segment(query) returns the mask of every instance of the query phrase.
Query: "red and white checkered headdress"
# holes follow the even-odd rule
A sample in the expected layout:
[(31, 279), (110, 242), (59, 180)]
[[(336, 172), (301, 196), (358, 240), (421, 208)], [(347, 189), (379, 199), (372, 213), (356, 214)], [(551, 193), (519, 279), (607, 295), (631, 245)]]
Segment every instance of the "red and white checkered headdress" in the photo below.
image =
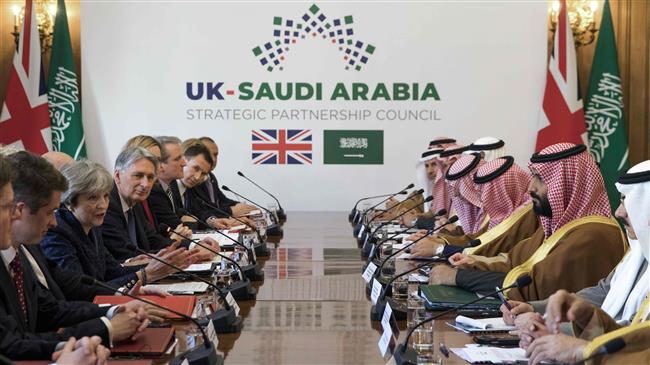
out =
[(490, 218), (489, 228), (494, 227), (509, 216), (519, 207), (530, 200), (530, 196), (528, 193), (528, 186), (531, 179), (531, 175), (516, 164), (511, 156), (506, 156), (485, 163), (479, 168), (474, 176), (474, 181), (477, 185), (483, 205), (483, 208)]
[(570, 143), (559, 143), (547, 147), (532, 156), (528, 167), (537, 171), (548, 188), (548, 198), (552, 212), (552, 217), (541, 217), (541, 221), (546, 237), (550, 236), (555, 231), (573, 220), (592, 215), (599, 215), (611, 218), (611, 208), (609, 203), (602, 176), (596, 164), (584, 145), (577, 145)]
[[(451, 209), (458, 215), (459, 223), (462, 227), (465, 233), (472, 234), (479, 231), (485, 218), (485, 213), (482, 207), (480, 196), (477, 186), (473, 181), (473, 172), (484, 163), (479, 154), (472, 154), (470, 155), (463, 155), (449, 167), (446, 175), (446, 179), (449, 186), (451, 196)], [(458, 190), (458, 195), (453, 194)]]

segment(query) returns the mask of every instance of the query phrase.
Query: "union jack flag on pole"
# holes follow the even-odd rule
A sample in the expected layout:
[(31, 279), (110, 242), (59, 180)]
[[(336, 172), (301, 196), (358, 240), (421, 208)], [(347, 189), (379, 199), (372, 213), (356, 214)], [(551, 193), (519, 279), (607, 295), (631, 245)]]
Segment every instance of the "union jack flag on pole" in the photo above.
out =
[(0, 143), (17, 146), (41, 155), (51, 149), (51, 138), (50, 119), (48, 111), (48, 100), (41, 61), (41, 52), (39, 34), (32, 0), (26, 0), (25, 13), (17, 49), (14, 57), (5, 98), (0, 116)]
[(587, 136), (583, 108), (583, 103), (579, 95), (579, 89), (575, 48), (572, 30), (569, 24), (565, 2), (561, 0), (554, 40), (554, 45), (548, 68), (543, 103), (543, 110), (541, 114), (539, 123), (540, 127), (537, 135), (536, 152), (554, 143), (566, 142), (578, 144), (586, 144)]
[(287, 164), (312, 164), (312, 132), (308, 129), (260, 129), (258, 130), (252, 130), (252, 157), (253, 163), (257, 165), (262, 164), (284, 165)]

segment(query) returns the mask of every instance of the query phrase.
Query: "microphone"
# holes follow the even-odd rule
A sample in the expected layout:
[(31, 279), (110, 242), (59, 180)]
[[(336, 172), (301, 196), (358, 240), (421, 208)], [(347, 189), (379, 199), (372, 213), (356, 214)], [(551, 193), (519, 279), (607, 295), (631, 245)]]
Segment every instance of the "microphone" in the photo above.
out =
[[(264, 278), (264, 273), (258, 268), (256, 263), (255, 256), (250, 249), (243, 244), (229, 236), (223, 233), (216, 229), (215, 232), (225, 237), (234, 243), (234, 244), (244, 248), (247, 254), (247, 258), (252, 261), (250, 265), (246, 265), (242, 268), (242, 271), (246, 277), (253, 281), (262, 281)], [(200, 223), (209, 226), (206, 222), (202, 220), (185, 209), (179, 208), (178, 210), (181, 214), (189, 216), (196, 220)], [(159, 224), (159, 230), (162, 230), (166, 232), (171, 230), (171, 227), (164, 223)]]
[(222, 300), (225, 309), (220, 309), (210, 315), (210, 319), (213, 321), (216, 333), (230, 333), (241, 332), (243, 325), (243, 319), (235, 314), (234, 308), (228, 303), (226, 296), (222, 290), (222, 289), (210, 281), (183, 269), (139, 248), (132, 244), (128, 244), (127, 248), (138, 252), (154, 260), (172, 268), (196, 280), (201, 281), (217, 291), (218, 295)]
[[(212, 365), (224, 362), (220, 355), (216, 355), (216, 350), (206, 333), (197, 320), (180, 312), (163, 306), (148, 300), (136, 296), (125, 291), (121, 293), (133, 299), (172, 313), (184, 319), (193, 323), (201, 333), (203, 340), (203, 345), (188, 351), (180, 355), (173, 360), (186, 360), (191, 364), (210, 364)], [(112, 286), (88, 276), (82, 276), (81, 281), (87, 284), (99, 286), (117, 293), (118, 289)]]
[[(393, 196), (393, 193), (389, 194), (386, 194), (374, 196), (366, 197), (360, 199), (356, 202), (349, 215), (349, 222), (353, 222), (354, 218), (358, 213), (357, 208), (359, 203), (363, 201), (373, 199), (387, 197)], [(399, 192), (398, 191), (397, 195), (403, 195), (407, 194), (407, 191), (403, 190)]]
[(278, 206), (277, 215), (279, 220), (281, 221), (285, 221), (287, 217), (286, 214), (279, 201), (275, 196), (247, 177), (240, 171), (237, 171), (237, 174), (247, 180), (270, 196), (277, 202)]
[(493, 296), (501, 292), (514, 288), (522, 288), (532, 284), (532, 279), (530, 275), (525, 274), (517, 279), (515, 283), (507, 287), (502, 288), (484, 296), (442, 312), (435, 315), (420, 322), (411, 328), (407, 334), (403, 343), (398, 345), (394, 353), (394, 358), (397, 365), (413, 365), (417, 364), (417, 353), (408, 347), (409, 340), (413, 332), (424, 324), (432, 321), (450, 313), (453, 311), (463, 308), (480, 301), (488, 297)]
[(232, 294), (235, 299), (248, 300), (256, 298), (257, 291), (253, 288), (251, 288), (249, 279), (245, 277), (244, 272), (240, 265), (234, 260), (227, 256), (221, 254), (210, 247), (200, 242), (199, 240), (188, 237), (174, 230), (163, 222), (159, 226), (165, 228), (169, 231), (174, 233), (183, 238), (195, 243), (197, 245), (232, 263), (238, 270), (240, 280), (230, 284), (228, 287), (228, 291)]
[[(385, 309), (386, 303), (386, 297), (388, 293), (389, 288), (395, 280), (406, 275), (418, 270), (424, 267), (429, 266), (438, 262), (437, 260), (433, 260), (417, 266), (391, 278), (383, 289), (377, 300), (376, 304), (372, 305), (370, 315), (371, 320), (376, 321), (381, 320)], [(405, 320), (407, 314), (405, 311), (397, 310), (397, 307), (391, 306), (391, 307), (396, 318), (396, 320)]]
[(585, 359), (571, 364), (574, 365), (583, 364), (592, 359), (599, 356), (607, 355), (615, 353), (623, 349), (627, 345), (622, 337), (617, 337), (605, 343), (598, 348), (598, 350), (593, 353)]
[[(255, 232), (258, 239), (260, 243), (260, 247), (264, 246), (264, 250), (260, 249), (261, 253), (266, 254), (266, 257), (270, 255), (268, 248), (266, 248), (265, 242), (263, 238), (258, 229), (254, 226), (227, 212), (212, 204), (200, 197), (198, 198), (202, 205), (210, 209), (212, 209), (233, 219), (240, 223), (245, 225)], [(254, 262), (252, 263), (256, 263), (256, 259), (254, 257)], [(205, 222), (201, 220), (201, 223), (206, 224)], [(260, 254), (257, 251), (256, 249), (256, 254)], [(251, 251), (248, 253), (252, 255)], [(188, 215), (192, 215), (188, 213)]]
[(448, 219), (445, 223), (427, 231), (425, 235), (406, 245), (397, 251), (392, 253), (385, 258), (384, 259), (379, 266), (374, 275), (375, 278), (379, 276), (383, 267), (389, 259), (402, 252), (421, 240), (429, 236), (435, 232), (448, 224), (455, 223), (459, 218), (455, 215)]
[(359, 228), (358, 232), (355, 226), (355, 231), (357, 231), (357, 237), (360, 237), (365, 230), (365, 226), (363, 223), (364, 219), (368, 212), (372, 211), (375, 208), (381, 204), (387, 201), (391, 198), (397, 195), (402, 194), (415, 186), (412, 182), (403, 189), (396, 193), (391, 194), (387, 198), (383, 200), (371, 207), (366, 210), (366, 211), (359, 215), (358, 219), (354, 221), (355, 224), (359, 224)]
[[(234, 244), (239, 246), (246, 250), (247, 254), (254, 265), (256, 264), (256, 260), (251, 250), (242, 243), (223, 233), (215, 229), (214, 231), (232, 241)], [(178, 209), (179, 214), (185, 215), (189, 216), (194, 219), (198, 222), (209, 227), (211, 227), (207, 222), (201, 219), (197, 216), (182, 208)], [(220, 213), (228, 214), (217, 208), (212, 206), (206, 202), (201, 199), (200, 200), (203, 204), (208, 207), (216, 210)], [(258, 232), (255, 228), (251, 226), (247, 223), (239, 220), (233, 217), (234, 219), (250, 228), (255, 232)], [(165, 229), (170, 226), (166, 225), (161, 228)]]
[[(371, 248), (371, 253), (368, 258), (368, 260), (366, 266), (373, 260), (377, 252), (376, 247), (377, 247), (384, 242), (389, 240), (397, 236), (398, 235), (403, 233), (414, 227), (415, 226), (411, 226), (397, 233), (390, 237), (388, 237), (374, 244), (373, 248), (375, 248), (374, 253), (372, 249)], [(443, 227), (447, 224), (456, 222), (457, 221), (457, 217), (452, 221), (450, 220), (454, 217), (452, 216), (445, 224), (439, 227), (433, 229), (437, 230)], [(448, 214), (447, 213), (446, 209), (442, 209), (437, 212), (436, 212), (434, 216), (442, 216), (446, 214)]]
[(279, 225), (276, 215), (268, 209), (250, 200), (235, 192), (226, 186), (222, 184), (222, 189), (230, 192), (242, 199), (247, 201), (261, 209), (269, 213), (270, 217), (274, 224), (275, 225), (267, 228), (267, 234), (271, 236), (282, 236), (283, 234), (282, 228)]
[[(374, 236), (377, 231), (390, 223), (390, 221), (386, 221), (377, 226), (373, 231), (368, 233), (364, 232), (363, 233), (361, 238), (363, 242), (362, 251), (361, 253), (363, 257), (367, 257), (371, 248), (368, 244), (372, 244), (372, 240)], [(419, 204), (416, 204), (411, 207), (398, 215), (391, 220), (399, 219), (410, 211), (419, 207)], [(431, 195), (424, 200), (424, 202), (430, 202), (433, 198)], [(376, 216), (368, 222), (368, 227), (372, 222), (377, 216)], [(422, 193), (422, 189), (418, 191)], [(391, 207), (391, 209), (395, 207)]]
[[(370, 227), (370, 224), (380, 216), (378, 215), (377, 215), (371, 219), (367, 222), (366, 226)], [(374, 209), (380, 204), (384, 202), (384, 201), (383, 201), (368, 209), (364, 214)], [(415, 194), (420, 194), (424, 192), (424, 189), (420, 189), (416, 191), (415, 190)], [(399, 205), (397, 205), (394, 206), (383, 211), (386, 212), (393, 209)], [(410, 208), (409, 210), (413, 209), (421, 205), (417, 204)], [(365, 234), (365, 227), (362, 227), (361, 231)], [(430, 195), (427, 199), (429, 198), (433, 199)], [(392, 195), (394, 196), (399, 194), (399, 193)]]

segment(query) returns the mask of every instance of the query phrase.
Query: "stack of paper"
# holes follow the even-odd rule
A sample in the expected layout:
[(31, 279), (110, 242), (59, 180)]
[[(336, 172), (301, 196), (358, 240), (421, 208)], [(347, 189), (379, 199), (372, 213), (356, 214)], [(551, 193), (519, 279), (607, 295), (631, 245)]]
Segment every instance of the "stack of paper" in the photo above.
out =
[(508, 325), (503, 321), (502, 317), (492, 318), (474, 319), (460, 315), (455, 318), (455, 324), (449, 324), (450, 326), (468, 334), (472, 334), (494, 332), (507, 332), (515, 329), (515, 327)]
[(171, 294), (188, 294), (203, 293), (207, 291), (208, 287), (208, 283), (198, 282), (185, 282), (181, 283), (167, 284), (162, 284), (148, 285), (148, 287), (156, 288), (167, 292)]
[(469, 344), (462, 348), (452, 348), (451, 351), (466, 361), (473, 364), (489, 363), (496, 364), (512, 364), (521, 362), (526, 363), (529, 361), (525, 355), (525, 350), (518, 348), (501, 348), (497, 347), (481, 346), (473, 344)]

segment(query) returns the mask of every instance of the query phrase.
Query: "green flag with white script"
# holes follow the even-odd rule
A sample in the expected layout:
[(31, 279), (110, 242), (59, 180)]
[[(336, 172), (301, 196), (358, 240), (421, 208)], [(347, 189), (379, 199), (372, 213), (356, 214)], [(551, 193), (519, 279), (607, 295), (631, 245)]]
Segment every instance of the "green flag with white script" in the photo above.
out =
[(53, 150), (67, 153), (75, 159), (86, 157), (85, 140), (81, 116), (80, 101), (79, 97), (80, 93), (77, 75), (76, 75), (66, 12), (64, 0), (58, 0), (54, 29), (48, 81), (48, 102), (51, 124)]
[(609, 2), (604, 2), (602, 20), (593, 61), (586, 101), (585, 118), (587, 124), (589, 145), (590, 152), (599, 165), (605, 184), (612, 209), (616, 209), (618, 205), (619, 194), (614, 184), (621, 173), (629, 169), (628, 158), (628, 146), (625, 128), (624, 116), (623, 99), (616, 47)]

